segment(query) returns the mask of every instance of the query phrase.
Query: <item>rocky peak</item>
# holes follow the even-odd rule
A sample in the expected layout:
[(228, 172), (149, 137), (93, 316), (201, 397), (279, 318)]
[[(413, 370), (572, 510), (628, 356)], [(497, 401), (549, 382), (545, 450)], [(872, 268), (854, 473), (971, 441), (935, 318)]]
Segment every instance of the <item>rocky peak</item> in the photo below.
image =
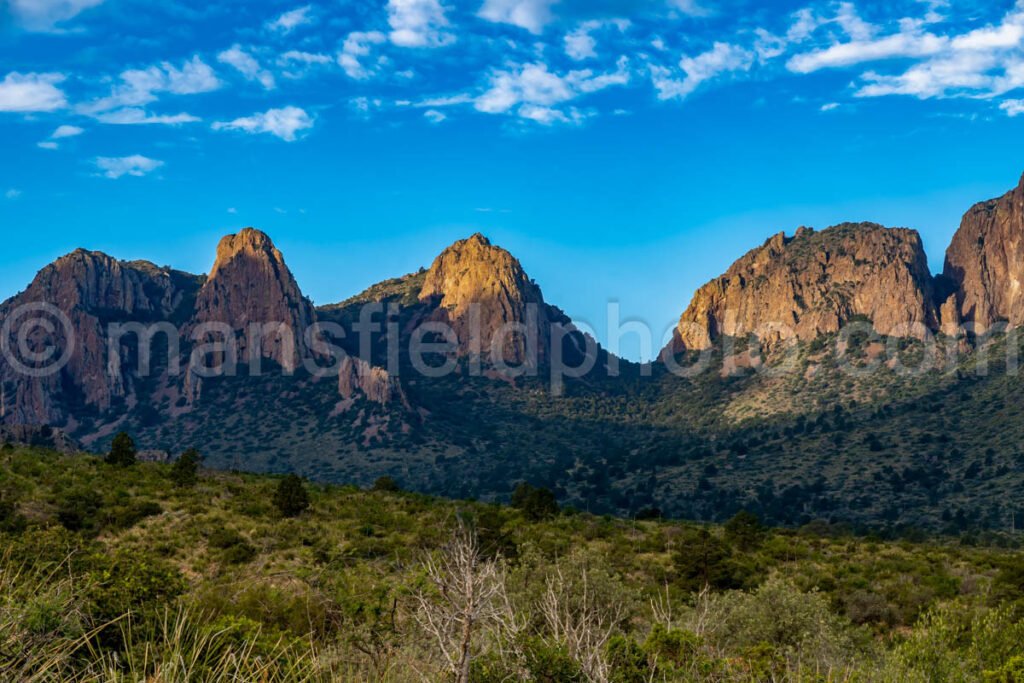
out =
[(866, 316), (881, 335), (922, 336), (938, 326), (932, 291), (932, 281), (920, 239), (916, 231), (863, 223), (838, 225), (819, 232), (801, 227), (792, 238), (780, 232), (736, 261), (725, 274), (701, 287), (682, 316), (667, 352), (705, 349), (722, 336), (754, 335), (770, 346), (787, 339), (809, 340), (826, 333), (833, 333), (856, 316)]
[(944, 276), (955, 285), (955, 300), (947, 306), (965, 323), (973, 323), (979, 333), (998, 321), (1006, 321), (1015, 326), (1024, 323), (1024, 215), (1024, 176), (1017, 187), (998, 198), (978, 203), (967, 211), (946, 253)]
[(193, 320), (194, 324), (211, 323), (224, 323), (238, 333), (239, 358), (244, 361), (252, 360), (247, 331), (251, 324), (283, 324), (288, 331), (276, 330), (265, 335), (260, 349), (260, 357), (272, 359), (284, 368), (294, 369), (306, 351), (302, 336), (315, 319), (315, 313), (312, 305), (302, 294), (281, 253), (266, 234), (253, 228), (246, 228), (238, 233), (224, 237), (217, 246), (217, 256), (208, 278), (197, 295)]
[(18, 298), (22, 301), (45, 301), (67, 313), (77, 308), (88, 311), (106, 311), (129, 315), (169, 316), (181, 301), (183, 293), (175, 284), (174, 272), (145, 261), (129, 262), (120, 261), (102, 252), (78, 249), (42, 269), (27, 290)]
[[(120, 261), (100, 252), (78, 249), (42, 269), (26, 290), (0, 306), (0, 318), (5, 318), (22, 306), (43, 303), (60, 310), (60, 319), (43, 313), (52, 324), (52, 329), (36, 326), (30, 329), (29, 345), (37, 352), (51, 348), (53, 358), (67, 357), (67, 363), (54, 373), (27, 373), (6, 359), (0, 360), (0, 420), (10, 423), (64, 424), (68, 417), (64, 408), (69, 404), (84, 404), (103, 411), (111, 407), (116, 399), (128, 399), (133, 391), (132, 383), (110, 352), (107, 323), (126, 321), (146, 322), (173, 318), (180, 307), (184, 308), (198, 285), (198, 278), (147, 263)], [(31, 369), (37, 365), (26, 363)]]
[[(527, 276), (520, 263), (507, 251), (494, 245), (481, 234), (477, 233), (448, 247), (437, 257), (428, 271), (419, 296), (420, 300), (437, 305), (435, 318), (449, 323), (458, 335), (460, 352), (470, 355), (490, 355), (492, 341), (500, 336), (504, 338), (503, 357), (506, 363), (517, 364), (531, 361), (530, 345), (537, 343), (536, 360), (544, 359), (550, 336), (551, 311), (545, 304), (539, 287)], [(519, 327), (520, 331), (513, 330), (510, 325)], [(502, 336), (502, 330), (510, 332)]]

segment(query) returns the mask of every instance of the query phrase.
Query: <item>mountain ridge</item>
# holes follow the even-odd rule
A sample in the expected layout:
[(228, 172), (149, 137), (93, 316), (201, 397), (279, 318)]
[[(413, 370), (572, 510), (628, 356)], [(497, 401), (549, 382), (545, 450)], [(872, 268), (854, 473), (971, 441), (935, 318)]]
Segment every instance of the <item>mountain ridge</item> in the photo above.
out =
[[(929, 273), (917, 232), (871, 224), (842, 224), (819, 231), (802, 228), (790, 237), (780, 232), (741, 257), (721, 276), (699, 289), (680, 320), (693, 326), (662, 354), (662, 363), (619, 365), (572, 327), (570, 319), (548, 302), (517, 259), (479, 233), (449, 246), (421, 271), (380, 283), (338, 304), (315, 306), (306, 298), (268, 235), (250, 228), (223, 239), (211, 273), (203, 277), (78, 249), (42, 270), (27, 290), (0, 305), (3, 316), (28, 303), (50, 303), (69, 318), (79, 341), (66, 368), (55, 377), (22, 377), (3, 360), (0, 423), (62, 427), (89, 448), (101, 448), (120, 430), (131, 431), (145, 447), (174, 452), (199, 443), (214, 465), (264, 471), (297, 471), (323, 480), (364, 482), (391, 475), (414, 489), (457, 496), (501, 497), (519, 479), (551, 486), (561, 498), (592, 509), (627, 511), (655, 504), (676, 514), (713, 518), (744, 503), (770, 510), (769, 518), (789, 524), (809, 511), (859, 522), (893, 514), (939, 525), (939, 505), (971, 506), (994, 495), (982, 487), (989, 476), (1024, 482), (1012, 441), (982, 447), (993, 418), (986, 414), (954, 426), (944, 421), (981, 405), (1002, 405), (1008, 420), (1015, 377), (983, 376), (974, 367), (989, 356), (1011, 352), (1012, 339), (959, 329), (964, 303), (978, 280)], [(171, 318), (190, 331), (201, 323), (226, 321), (230, 336), (244, 341), (241, 374), (192, 381), (194, 373), (174, 377), (167, 358), (149, 376), (132, 369), (140, 350), (134, 340), (119, 340), (123, 365), (110, 364), (106, 323), (149, 322)], [(273, 332), (259, 354), (250, 353), (243, 331), (251, 322), (282, 322), (292, 328), (321, 323), (335, 326), (328, 339), (346, 354), (342, 360), (298, 340), (293, 353)], [(944, 488), (980, 461), (982, 479), (965, 479), (955, 488), (919, 493), (904, 482), (890, 493), (907, 511), (892, 514), (884, 496), (855, 504), (857, 486), (877, 487), (878, 468), (926, 468), (928, 486)], [(453, 347), (434, 346), (426, 355), (430, 367), (450, 367), (442, 377), (418, 375), (409, 345), (414, 336), (436, 322), (451, 326), (459, 339)], [(1024, 233), (1024, 216), (1011, 198), (983, 203), (997, 216), (986, 249)], [(572, 361), (593, 360), (589, 369), (562, 379), (563, 395), (551, 395), (554, 339), (573, 352)], [(928, 346), (935, 335), (955, 342), (959, 356), (917, 376), (900, 374), (902, 366), (937, 353)], [(668, 357), (699, 351), (708, 358), (700, 373), (677, 375)], [(991, 264), (985, 250), (957, 250), (954, 260), (969, 273)], [(181, 363), (191, 369), (204, 340), (181, 335)], [(788, 374), (775, 373), (774, 349), (792, 348), (794, 365)], [(974, 207), (955, 238), (970, 243), (979, 224)], [(61, 335), (39, 332), (33, 344), (67, 350)], [(498, 333), (501, 364), (477, 362)], [(877, 339), (843, 336), (846, 326), (865, 323)], [(878, 366), (871, 375), (849, 375), (843, 365)], [(535, 333), (540, 352), (533, 358), (523, 332)], [(325, 379), (316, 371), (334, 361), (337, 374)], [(945, 461), (932, 446), (955, 443)], [(921, 464), (905, 459), (918, 450), (929, 451)], [(274, 366), (261, 373), (251, 372), (254, 361)], [(367, 329), (356, 327), (367, 309)]]

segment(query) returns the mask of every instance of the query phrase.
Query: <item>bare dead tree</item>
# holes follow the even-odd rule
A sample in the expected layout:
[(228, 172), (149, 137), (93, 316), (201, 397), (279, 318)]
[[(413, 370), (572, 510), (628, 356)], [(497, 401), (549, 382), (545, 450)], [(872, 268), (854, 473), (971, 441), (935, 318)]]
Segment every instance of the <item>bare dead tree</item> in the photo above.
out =
[(416, 593), (417, 621), (436, 643), (447, 668), (457, 683), (468, 683), (470, 679), (470, 668), (474, 653), (474, 634), (484, 628), (508, 620), (505, 590), (505, 569), (500, 559), (488, 561), (482, 558), (476, 534), (460, 520), (451, 539), (440, 552), (428, 557), (424, 564), (429, 588)]
[(594, 683), (604, 683), (609, 680), (609, 667), (605, 654), (606, 645), (614, 634), (617, 625), (624, 616), (624, 609), (620, 603), (604, 599), (592, 589), (589, 569), (583, 566), (578, 576), (568, 578), (559, 566), (547, 578), (545, 592), (540, 603), (540, 608), (552, 638), (566, 647), (568, 653), (580, 666), (587, 678)]

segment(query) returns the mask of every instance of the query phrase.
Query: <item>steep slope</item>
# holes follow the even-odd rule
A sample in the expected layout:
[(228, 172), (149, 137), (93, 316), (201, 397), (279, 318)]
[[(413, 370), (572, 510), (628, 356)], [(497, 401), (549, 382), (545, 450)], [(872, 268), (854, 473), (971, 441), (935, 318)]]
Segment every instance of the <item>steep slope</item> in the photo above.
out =
[(1006, 321), (1014, 327), (1024, 322), (1024, 293), (1021, 288), (1024, 281), (1024, 176), (1018, 186), (1001, 197), (976, 204), (965, 215), (946, 253), (944, 275), (953, 285), (954, 291), (947, 304), (950, 311), (954, 311), (964, 323), (974, 323), (979, 334), (998, 321)]
[(875, 330), (884, 335), (922, 337), (939, 324), (932, 296), (932, 283), (921, 241), (915, 230), (890, 229), (871, 223), (838, 225), (819, 232), (801, 227), (792, 238), (779, 233), (735, 262), (724, 275), (701, 287), (682, 316), (666, 353), (706, 349), (721, 337), (753, 335), (769, 346), (790, 339), (807, 340), (838, 331), (844, 324), (862, 315), (873, 323)]
[(41, 270), (27, 289), (0, 306), (0, 318), (11, 321), (7, 349), (19, 349), (18, 331), (27, 331), (28, 354), (5, 354), (0, 361), (0, 379), (3, 383), (2, 420), (7, 423), (64, 425), (69, 418), (69, 406), (78, 405), (100, 413), (132, 397), (133, 387), (119, 359), (127, 358), (131, 351), (120, 344), (120, 356), (110, 356), (107, 323), (117, 322), (175, 320), (189, 307), (202, 279), (145, 262), (122, 262), (102, 253), (78, 249)]
[[(218, 245), (216, 259), (209, 276), (197, 296), (192, 323), (194, 327), (224, 324), (235, 332), (240, 362), (250, 362), (259, 358), (271, 359), (283, 368), (293, 372), (310, 353), (303, 336), (316, 319), (312, 303), (303, 296), (281, 253), (266, 234), (252, 228), (245, 228), (237, 234), (225, 236)], [(259, 349), (252, 348), (253, 336), (248, 332), (251, 324), (265, 327)]]
[(561, 312), (546, 304), (540, 289), (526, 274), (518, 260), (505, 250), (495, 246), (484, 236), (478, 233), (448, 247), (435, 260), (426, 275), (419, 299), (436, 308), (431, 318), (449, 324), (457, 335), (461, 355), (478, 356), (512, 365), (535, 365), (543, 363), (550, 356), (552, 323), (570, 325), (569, 320)]

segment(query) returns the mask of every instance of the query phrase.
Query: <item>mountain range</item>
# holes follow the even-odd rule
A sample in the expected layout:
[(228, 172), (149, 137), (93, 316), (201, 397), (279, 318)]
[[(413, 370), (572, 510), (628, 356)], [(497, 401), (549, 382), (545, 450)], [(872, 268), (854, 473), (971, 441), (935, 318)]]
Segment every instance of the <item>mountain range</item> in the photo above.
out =
[(639, 365), (610, 356), (550, 303), (516, 258), (478, 233), (447, 248), (422, 271), (380, 283), (341, 303), (317, 307), (305, 296), (269, 236), (250, 227), (221, 239), (210, 274), (199, 275), (79, 249), (44, 267), (26, 289), (0, 305), (4, 351), (0, 364), (0, 436), (25, 439), (32, 429), (60, 430), (88, 449), (104, 449), (118, 431), (128, 431), (148, 451), (173, 453), (198, 446), (212, 466), (262, 471), (295, 471), (316, 479), (364, 484), (386, 473), (410, 489), (461, 497), (504, 498), (520, 480), (550, 487), (568, 504), (597, 511), (723, 519), (746, 507), (781, 525), (820, 519), (867, 528), (965, 529), (1017, 525), (1023, 520), (1024, 462), (1017, 329), (1024, 320), (1024, 179), (1013, 191), (969, 208), (948, 249), (942, 274), (932, 276), (917, 231), (863, 223), (775, 234), (697, 291), (657, 361)]

